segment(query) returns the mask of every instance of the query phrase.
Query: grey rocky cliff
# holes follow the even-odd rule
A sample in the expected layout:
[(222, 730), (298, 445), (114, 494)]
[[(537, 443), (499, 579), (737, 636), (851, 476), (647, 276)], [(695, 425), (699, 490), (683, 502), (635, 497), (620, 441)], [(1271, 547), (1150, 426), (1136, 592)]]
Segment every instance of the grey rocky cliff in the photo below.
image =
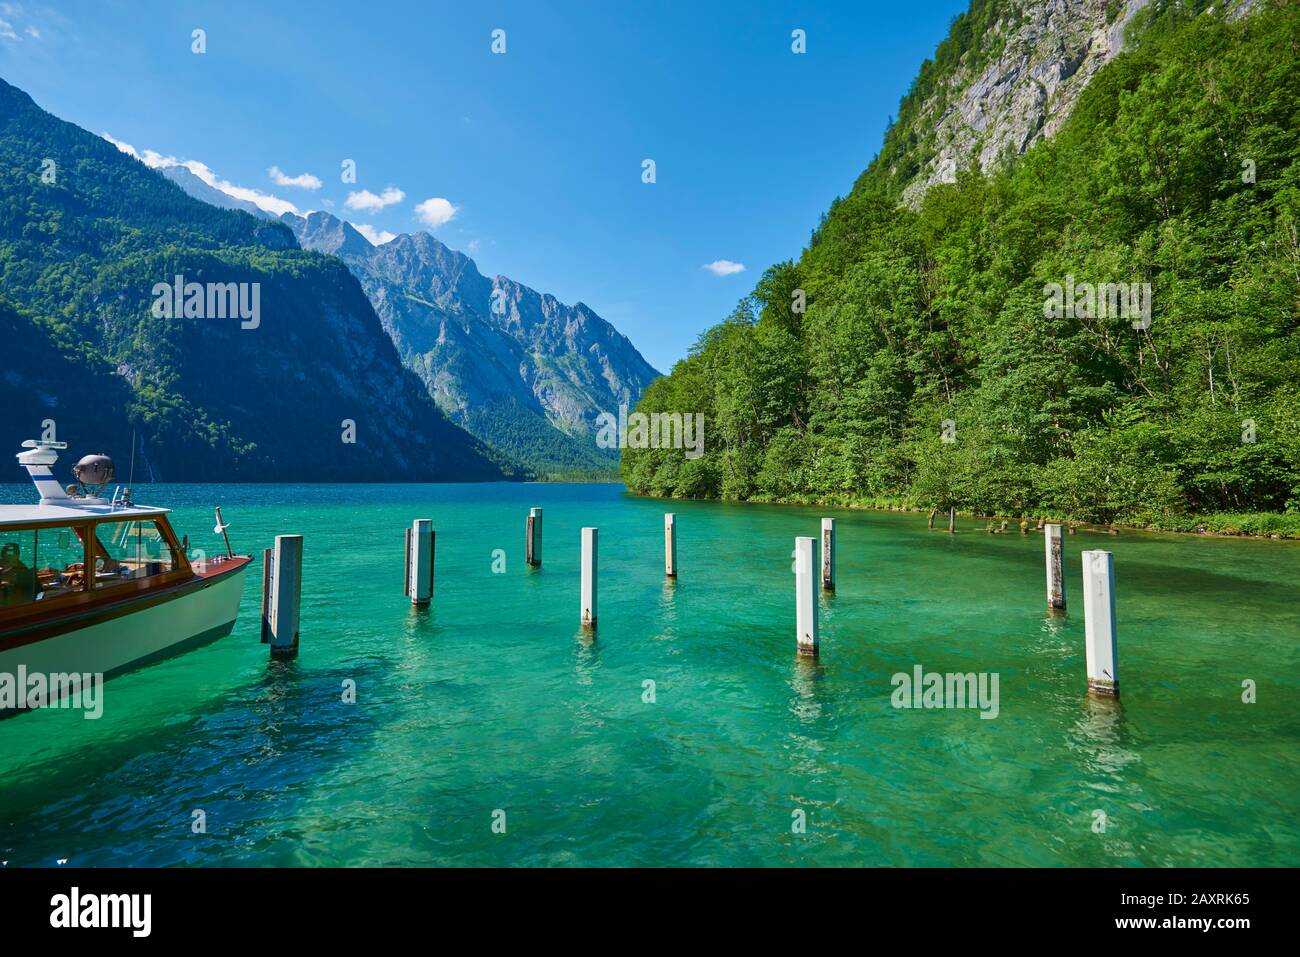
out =
[(471, 259), (426, 233), (405, 234), (374, 247), (349, 224), (323, 211), (304, 217), (284, 216), (303, 247), (340, 257), (356, 275), (407, 366), (419, 375), (441, 409), (476, 436), (540, 471), (612, 468), (617, 452), (596, 447), (595, 419), (602, 412), (616, 412), (620, 404), (633, 405), (657, 374), (626, 337), (580, 301), (572, 306), (503, 276), (484, 277)]
[[(933, 134), (934, 152), (903, 191), (903, 201), (914, 208), (932, 184), (954, 182), (959, 168), (973, 165), (986, 172), (1008, 151), (1021, 154), (1040, 139), (1054, 135), (1068, 117), (1079, 96), (1099, 70), (1124, 49), (1125, 30), (1135, 15), (1154, 0), (1126, 0), (1109, 5), (1103, 0), (1041, 0), (1016, 5), (997, 22), (993, 31), (1005, 41), (997, 58), (974, 71), (964, 61), (948, 79), (946, 89), (927, 98), (914, 125)], [(1246, 15), (1257, 0), (1229, 0), (1231, 20)]]

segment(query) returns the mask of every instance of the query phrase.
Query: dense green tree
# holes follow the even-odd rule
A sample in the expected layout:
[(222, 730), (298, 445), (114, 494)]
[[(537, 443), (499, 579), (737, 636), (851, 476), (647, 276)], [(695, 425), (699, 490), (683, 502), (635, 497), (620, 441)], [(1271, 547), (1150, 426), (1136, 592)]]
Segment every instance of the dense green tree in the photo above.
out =
[[(932, 147), (917, 120), (920, 100), (939, 93), (955, 62), (980, 62), (997, 52), (982, 39), (1008, 5), (974, 2), (918, 78), (878, 156), (847, 196), (834, 200), (798, 260), (775, 265), (729, 319), (703, 335), (689, 357), (647, 392), (639, 409), (706, 414), (706, 456), (686, 464), (679, 450), (627, 450), (623, 476), (633, 492), (765, 500), (905, 503), (924, 508), (1184, 527), (1300, 532), (1300, 21), (1300, 7), (1278, 2), (1230, 24), (1203, 3), (1153, 3), (1131, 31), (1130, 49), (1097, 73), (1059, 133), (987, 174), (963, 170), (953, 183), (932, 186), (916, 210), (899, 205), (899, 196)], [(1150, 286), (1149, 309), (1116, 312), (1108, 300), (1053, 303), (1052, 290), (1124, 283)]]

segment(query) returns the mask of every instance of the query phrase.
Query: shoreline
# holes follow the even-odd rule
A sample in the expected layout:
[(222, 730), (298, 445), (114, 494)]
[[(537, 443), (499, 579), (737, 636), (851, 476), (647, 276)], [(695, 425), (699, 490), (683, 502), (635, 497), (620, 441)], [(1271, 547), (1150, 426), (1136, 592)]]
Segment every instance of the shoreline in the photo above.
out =
[[(1022, 521), (1030, 524), (1024, 533), (1041, 532), (1040, 523), (1061, 524), (1069, 534), (1079, 531), (1108, 535), (1131, 532), (1231, 539), (1246, 539), (1300, 542), (1300, 515), (1291, 516), (1286, 513), (1218, 513), (1214, 515), (1186, 517), (1185, 524), (1196, 528), (1116, 523), (1099, 523), (1047, 513), (1033, 516), (991, 514), (957, 510), (956, 518), (990, 525), (1007, 523), (1006, 530), (980, 527), (974, 530), (988, 534), (1012, 534), (1020, 532), (1019, 525)], [(670, 501), (695, 501), (743, 504), (814, 507), (819, 506), (878, 512), (903, 512), (929, 516), (932, 509), (883, 500), (847, 501), (818, 497), (803, 499), (768, 498), (730, 499), (708, 497), (680, 498), (628, 490), (627, 494), (637, 497)], [(1242, 525), (1257, 521), (1277, 520), (1278, 530), (1248, 531), (1233, 527), (1233, 520), (1240, 520)], [(947, 531), (938, 524), (940, 519), (946, 520), (946, 510), (934, 510), (935, 531)], [(1225, 527), (1211, 527), (1222, 523)]]

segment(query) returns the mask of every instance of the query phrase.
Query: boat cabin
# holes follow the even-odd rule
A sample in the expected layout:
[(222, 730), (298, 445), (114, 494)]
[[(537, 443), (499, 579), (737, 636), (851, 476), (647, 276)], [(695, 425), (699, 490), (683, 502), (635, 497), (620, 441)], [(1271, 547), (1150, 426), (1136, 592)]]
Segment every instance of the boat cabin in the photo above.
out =
[(130, 597), (192, 578), (195, 574), (167, 519), (167, 509), (143, 507), (78, 506), (73, 499), (68, 505), (0, 506), (0, 627), (9, 620), (121, 597)]

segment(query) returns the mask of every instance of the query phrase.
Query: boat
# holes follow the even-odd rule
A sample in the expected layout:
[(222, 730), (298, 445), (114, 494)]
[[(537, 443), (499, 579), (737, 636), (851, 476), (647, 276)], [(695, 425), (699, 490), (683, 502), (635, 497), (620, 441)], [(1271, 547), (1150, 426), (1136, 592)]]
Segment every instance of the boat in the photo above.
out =
[[(109, 499), (103, 493), (113, 478), (113, 462), (105, 455), (84, 456), (72, 470), (77, 482), (63, 487), (52, 473), (64, 442), (27, 440), (17, 458), (32, 480), (40, 497), (37, 505), (0, 505), (0, 683), (24, 684), (19, 676), (80, 675), (100, 682), (228, 636), (235, 624), (250, 556), (234, 554), (217, 508), (217, 528), (225, 542), (226, 554), (190, 560), (188, 537), (178, 540), (168, 518), (171, 509), (134, 504), (130, 488), (118, 486)], [(54, 703), (51, 694), (18, 704), (0, 700), (0, 717)]]

